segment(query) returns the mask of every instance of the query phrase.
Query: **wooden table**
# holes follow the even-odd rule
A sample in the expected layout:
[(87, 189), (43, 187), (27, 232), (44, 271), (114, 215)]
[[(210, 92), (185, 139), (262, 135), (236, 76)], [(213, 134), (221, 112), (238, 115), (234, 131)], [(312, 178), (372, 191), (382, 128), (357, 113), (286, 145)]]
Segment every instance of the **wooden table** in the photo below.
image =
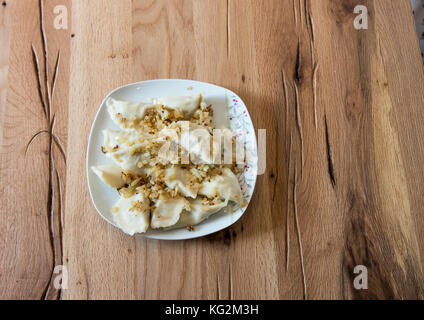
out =
[[(31, 44), (35, 47), (44, 92), (44, 60), (38, 1), (5, 0), (0, 11), (0, 298), (127, 299), (292, 299), (423, 298), (424, 224), (424, 73), (409, 0), (266, 0), (156, 0), (45, 0), (44, 17), (50, 87), (56, 82), (50, 100), (45, 92), (46, 113), (40, 99)], [(89, 130), (100, 102), (109, 91), (123, 84), (155, 78), (185, 78), (215, 83), (237, 92), (246, 102), (256, 128), (267, 130), (267, 170), (259, 179), (253, 199), (243, 218), (229, 229), (198, 240), (165, 242), (128, 237), (101, 219), (91, 203), (87, 189), (85, 158)], [(368, 30), (356, 30), (354, 7), (359, 4), (366, 5), (369, 15)], [(67, 9), (69, 29), (54, 28), (54, 7), (63, 4)], [(368, 290), (355, 290), (355, 270), (359, 264), (367, 268)], [(55, 290), (54, 283), (63, 272), (59, 265), (65, 265), (68, 276), (67, 289)], [(61, 54), (55, 81), (54, 77), (58, 49)]]

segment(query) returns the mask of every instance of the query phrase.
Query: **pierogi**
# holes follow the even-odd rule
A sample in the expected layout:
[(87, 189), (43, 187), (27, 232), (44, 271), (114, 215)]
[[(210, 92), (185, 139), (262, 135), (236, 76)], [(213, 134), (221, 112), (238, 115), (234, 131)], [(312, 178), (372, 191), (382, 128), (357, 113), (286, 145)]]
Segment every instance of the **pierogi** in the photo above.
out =
[[(243, 163), (236, 163), (235, 148), (230, 144), (231, 161), (223, 160), (227, 145), (221, 146), (220, 139), (214, 139), (213, 108), (205, 103), (201, 94), (191, 96), (167, 97), (156, 99), (151, 103), (120, 101), (110, 98), (106, 103), (109, 114), (114, 123), (118, 126), (119, 130), (103, 130), (104, 142), (101, 147), (104, 154), (111, 160), (110, 164), (92, 167), (93, 172), (107, 185), (117, 190), (119, 198), (115, 206), (111, 209), (114, 223), (126, 233), (130, 235), (147, 232), (149, 228), (166, 230), (174, 228), (186, 228), (190, 229), (233, 203), (243, 206), (247, 204), (243, 197), (237, 174), (242, 172)], [(223, 135), (232, 140), (232, 134), (228, 128)]]

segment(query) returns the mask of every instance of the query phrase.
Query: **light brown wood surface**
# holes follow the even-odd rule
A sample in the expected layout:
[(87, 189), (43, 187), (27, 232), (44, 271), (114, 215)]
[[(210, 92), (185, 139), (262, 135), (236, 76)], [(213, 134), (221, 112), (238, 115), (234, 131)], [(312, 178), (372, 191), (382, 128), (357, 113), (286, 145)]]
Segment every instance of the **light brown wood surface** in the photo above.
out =
[[(409, 0), (270, 0), (264, 1), (242, 0), (44, 0), (44, 23), (48, 49), (49, 84), (53, 78), (57, 54), (60, 49), (59, 70), (51, 106), (55, 118), (54, 135), (65, 149), (66, 163), (58, 144), (46, 133), (37, 136), (25, 153), (26, 145), (37, 132), (49, 129), (40, 99), (31, 48), (32, 43), (39, 57), (42, 82), (44, 86), (44, 63), (38, 0), (6, 0), (0, 11), (0, 298), (27, 299), (327, 299), (422, 299), (424, 295), (423, 263), (424, 259), (424, 142), (424, 73)], [(237, 92), (247, 104), (256, 129), (267, 129), (267, 170), (258, 180), (255, 194), (244, 217), (228, 230), (197, 240), (165, 242), (128, 237), (101, 219), (91, 203), (87, 189), (85, 159), (89, 131), (98, 107), (105, 95), (113, 89), (127, 83), (156, 78), (184, 78), (215, 83)], [(353, 25), (354, 9), (360, 3), (369, 9), (369, 30), (356, 30)], [(69, 30), (56, 30), (53, 25), (55, 5), (67, 6), (69, 18)], [(67, 289), (55, 290), (53, 268), (62, 264), (67, 267), (69, 278)], [(357, 264), (368, 267), (368, 290), (356, 290), (353, 285)], [(52, 149), (52, 161), (49, 165), (50, 145)]]

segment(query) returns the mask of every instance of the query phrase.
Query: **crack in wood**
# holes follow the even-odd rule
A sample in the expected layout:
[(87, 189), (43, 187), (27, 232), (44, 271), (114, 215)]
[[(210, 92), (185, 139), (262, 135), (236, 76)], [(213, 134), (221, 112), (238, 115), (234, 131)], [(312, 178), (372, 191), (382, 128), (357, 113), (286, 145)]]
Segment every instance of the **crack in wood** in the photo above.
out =
[(317, 61), (315, 61), (315, 43), (314, 45), (315, 38), (315, 34), (313, 20), (311, 15), (310, 8), (311, 2), (308, 0), (304, 0), (305, 21), (309, 37), (309, 45), (311, 60), (311, 64), (313, 68), (312, 73), (312, 83), (313, 99), (312, 103), (313, 107), (314, 125), (316, 133), (318, 124), (317, 119), (316, 100), (317, 102), (316, 96), (317, 80), (316, 76), (319, 65)]
[(315, 26), (313, 18), (311, 14), (310, 8), (311, 2), (308, 0), (304, 0), (307, 1), (307, 4), (305, 9), (306, 11), (307, 22), (309, 27), (308, 28), (310, 32), (310, 37), (313, 44), (315, 41)]
[(345, 255), (343, 252), (341, 255), (341, 264), (340, 287), (340, 295), (344, 301), (346, 299), (345, 288), (345, 278), (344, 274), (345, 266)]
[(319, 67), (319, 63), (317, 62), (316, 61), (314, 66), (313, 73), (312, 81), (313, 99), (313, 105), (314, 119), (314, 123), (315, 129), (317, 132), (317, 72)]
[(39, 95), (42, 103), (43, 111), (45, 115), (46, 119), (47, 117), (47, 107), (43, 91), (41, 76), (40, 68), (39, 65), (39, 61), (38, 56), (35, 49), (33, 45), (30, 47), (32, 48), (33, 58), (34, 65), (36, 70), (37, 82)]
[(217, 281), (217, 300), (221, 300), (221, 294), (220, 283), (219, 274), (217, 274), (217, 279), (216, 277)]
[(290, 248), (290, 234), (289, 223), (290, 203), (290, 198), (289, 200), (290, 194), (290, 176), (291, 162), (292, 142), (292, 137), (290, 134), (289, 151), (288, 167), (287, 182), (287, 202), (286, 223), (286, 272), (288, 272), (289, 268)]
[(289, 110), (288, 94), (287, 85), (287, 81), (285, 71), (283, 66), (281, 74), (282, 74), (283, 91), (285, 100), (286, 114), (286, 131), (288, 128)]
[(310, 11), (310, 2), (306, 0), (303, 1), (305, 1), (304, 6), (305, 4), (305, 12), (306, 22), (309, 38), (311, 62), (312, 66), (316, 65), (315, 64), (315, 45), (314, 43), (315, 39), (313, 23), (312, 17)]
[(62, 144), (57, 136), (53, 133), (52, 134), (53, 138), (56, 145), (58, 147), (61, 154), (63, 158), (65, 165), (67, 164), (67, 160), (66, 153)]
[(38, 136), (45, 133), (49, 135), (52, 135), (55, 145), (57, 146), (62, 156), (65, 163), (66, 165), (67, 161), (66, 153), (62, 144), (57, 136), (53, 133), (52, 133), (48, 130), (41, 130), (39, 131), (33, 135), (27, 144), (25, 150), (25, 155), (26, 155), (31, 145)]
[(302, 1), (300, 0), (298, 0), (299, 10), (300, 20), (300, 24), (303, 25), (302, 20), (303, 22), (303, 16), (302, 11), (303, 13), (302, 6)]
[(300, 86), (302, 82), (302, 67), (301, 50), (301, 46), (300, 39), (298, 39), (297, 53), (296, 60), (294, 77), (295, 83)]
[[(58, 194), (59, 199), (58, 204), (58, 214), (59, 234), (60, 248), (61, 252), (60, 259), (61, 259), (60, 263), (63, 264), (64, 251), (63, 242), (63, 214), (62, 210), (63, 210), (62, 206), (63, 202), (63, 196), (61, 184), (61, 180), (60, 175), (57, 169), (55, 169), (56, 175), (56, 179)], [(61, 288), (60, 287), (60, 296), (62, 292)]]
[(296, 104), (295, 102), (296, 110), (296, 122), (300, 140), (301, 150), (301, 165), (302, 163), (301, 172), (301, 176), (303, 177), (304, 157), (304, 144), (303, 129), (300, 111), (300, 103), (299, 92), (297, 84), (295, 84), (295, 96)]
[(310, 49), (311, 63), (312, 66), (316, 65), (315, 64), (315, 60), (314, 45), (311, 39), (310, 41), (310, 47), (309, 45)]
[(299, 86), (301, 86), (302, 79), (301, 70), (302, 66), (301, 53), (301, 48), (300, 39), (298, 39), (297, 55), (295, 67), (294, 81), (295, 93), (295, 100), (296, 118), (296, 122), (298, 130), (300, 140), (301, 150), (302, 176), (303, 178), (304, 156), (304, 146), (302, 119), (301, 120), (300, 107)]
[(48, 180), (49, 190), (48, 188), (47, 207), (47, 217), (49, 233), (49, 239), (53, 258), (52, 262), (50, 278), (43, 292), (42, 299), (43, 301), (47, 298), (51, 284), (53, 276), (54, 269), (56, 264), (56, 250), (55, 243), (53, 226), (54, 206), (54, 201), (55, 195), (54, 188), (53, 173), (54, 163), (52, 145), (53, 147), (52, 131), (55, 120), (54, 116), (49, 128), (49, 142), (48, 165), (49, 171)]
[[(278, 179), (279, 174), (278, 165), (276, 167), (276, 172), (275, 174), (273, 188), (272, 199), (273, 203), (275, 200), (276, 190)], [(276, 162), (278, 159), (278, 152), (279, 146), (278, 139), (276, 139)]]
[(294, 174), (293, 199), (294, 213), (296, 230), (299, 248), (299, 251), (301, 267), (302, 279), (304, 295), (304, 299), (307, 300), (308, 295), (307, 294), (307, 285), (305, 273), (304, 262), (303, 250), (301, 234), (299, 225), (299, 221), (297, 211), (297, 167), (295, 163)]
[(52, 118), (51, 117), (51, 91), (49, 85), (48, 58), (47, 38), (46, 36), (44, 22), (44, 2), (43, 0), (39, 0), (39, 6), (40, 24), (40, 28), (42, 39), (42, 45), (44, 56), (44, 69), (45, 85), (46, 83), (45, 89), (47, 93), (47, 109), (48, 119)]
[(275, 201), (275, 197), (276, 193), (277, 184), (279, 177), (279, 172), (278, 159), (279, 149), (280, 143), (279, 145), (278, 140), (276, 137), (275, 142), (275, 156), (276, 170), (274, 175), (272, 172), (271, 176), (274, 180), (273, 184), (272, 201), (273, 202)]
[(29, 148), (34, 140), (40, 135), (44, 133), (49, 133), (49, 130), (41, 130), (39, 131), (33, 135), (29, 141), (28, 142), (25, 149), (25, 155), (26, 155), (29, 149)]
[(324, 115), (325, 129), (326, 148), (327, 152), (328, 170), (329, 175), (333, 188), (336, 187), (336, 180), (335, 176), (334, 163), (332, 155), (332, 151), (330, 141), (328, 126), (326, 114)]
[(59, 67), (60, 59), (60, 51), (59, 49), (57, 56), (55, 66), (53, 77), (52, 86), (51, 91), (52, 103), (53, 105), (54, 91), (56, 84)]
[[(62, 264), (63, 260), (62, 212), (62, 193), (59, 173), (55, 166), (53, 152), (53, 146), (57, 147), (62, 155), (66, 166), (66, 154), (60, 141), (54, 133), (54, 128), (56, 120), (56, 115), (52, 114), (53, 102), (53, 98), (52, 94), (56, 84), (60, 62), (60, 50), (58, 53), (52, 83), (49, 83), (48, 62), (48, 53), (47, 38), (45, 33), (44, 20), (44, 0), (39, 0), (40, 27), (44, 57), (44, 90), (41, 78), (42, 79), (39, 61), (37, 53), (33, 45), (31, 46), (33, 55), (33, 61), (37, 77), (38, 91), (41, 101), (45, 118), (49, 129), (41, 130), (34, 134), (26, 145), (25, 156), (29, 148), (35, 139), (45, 132), (49, 137), (48, 162), (48, 183), (47, 206), (47, 219), (50, 245), (52, 256), (52, 262), (49, 280), (42, 292), (41, 299), (46, 300), (49, 296), (55, 267), (58, 261)], [(55, 242), (56, 237), (54, 224), (55, 218), (55, 201), (56, 197), (58, 202), (58, 211), (57, 216), (59, 228), (59, 236), (60, 252), (58, 249)], [(56, 300), (61, 297), (61, 291), (59, 288), (55, 296)], [(57, 196), (55, 190), (55, 185), (57, 188)]]

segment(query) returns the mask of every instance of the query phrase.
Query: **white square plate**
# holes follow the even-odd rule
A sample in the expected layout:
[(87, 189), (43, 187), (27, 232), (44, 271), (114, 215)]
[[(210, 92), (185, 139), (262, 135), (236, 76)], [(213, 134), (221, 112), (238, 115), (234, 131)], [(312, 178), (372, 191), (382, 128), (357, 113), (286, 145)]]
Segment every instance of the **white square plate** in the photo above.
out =
[[(212, 105), (214, 112), (214, 123), (216, 128), (229, 127), (235, 132), (245, 137), (246, 148), (251, 154), (250, 163), (246, 165), (245, 171), (238, 176), (245, 200), (250, 201), (255, 187), (257, 172), (257, 147), (255, 131), (250, 116), (244, 103), (236, 94), (227, 89), (212, 84), (188, 80), (165, 79), (161, 80), (153, 80), (130, 84), (116, 89), (109, 94), (102, 103), (94, 120), (88, 141), (87, 158), (87, 179), (91, 198), (98, 213), (108, 222), (114, 225), (111, 209), (119, 199), (117, 191), (103, 183), (92, 171), (90, 167), (110, 163), (101, 151), (101, 147), (103, 143), (103, 136), (102, 131), (106, 129), (118, 129), (109, 116), (105, 102), (111, 97), (118, 100), (148, 102), (153, 99), (165, 96), (173, 96), (192, 95), (196, 93), (202, 93), (205, 102)], [(180, 240), (201, 237), (225, 229), (237, 221), (244, 213), (247, 207), (241, 208), (235, 205), (228, 207), (213, 215), (209, 219), (194, 227), (194, 232), (186, 229), (179, 229), (166, 231), (149, 229), (147, 233), (141, 235), (150, 238), (164, 240)]]

